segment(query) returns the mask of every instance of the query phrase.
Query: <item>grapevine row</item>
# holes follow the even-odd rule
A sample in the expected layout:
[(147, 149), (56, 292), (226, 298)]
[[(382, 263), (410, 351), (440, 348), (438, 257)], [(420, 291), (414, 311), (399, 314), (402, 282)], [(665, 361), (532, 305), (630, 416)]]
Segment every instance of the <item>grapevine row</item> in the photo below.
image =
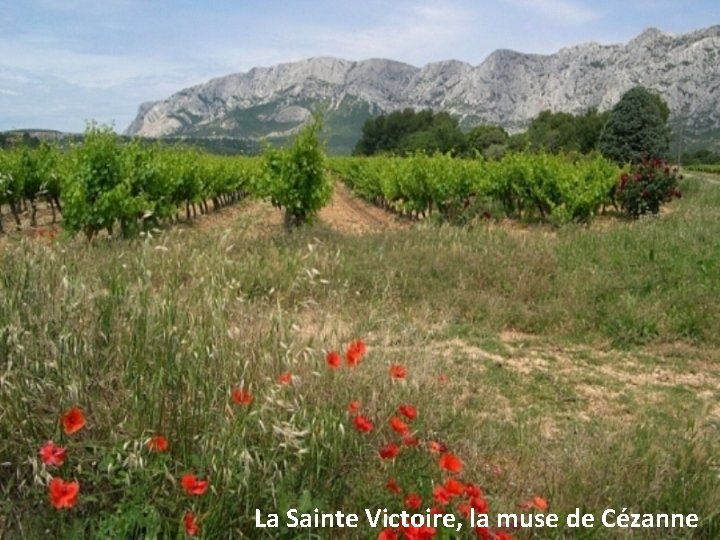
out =
[(437, 212), (447, 219), (455, 219), (473, 200), (501, 207), (507, 216), (521, 218), (536, 217), (557, 222), (586, 221), (596, 214), (603, 205), (610, 204), (621, 171), (615, 164), (599, 156), (575, 158), (546, 154), (512, 153), (497, 161), (456, 159), (442, 154), (431, 156), (419, 154), (404, 158), (383, 156), (373, 157), (333, 158), (331, 168), (360, 196), (378, 205), (411, 217), (424, 217)]
[(212, 156), (190, 149), (171, 149), (143, 144), (138, 140), (122, 145), (118, 137), (108, 128), (89, 126), (82, 144), (63, 152), (54, 146), (45, 143), (34, 149), (24, 147), (0, 153), (0, 210), (4, 204), (9, 208), (17, 227), (21, 226), (21, 213), (29, 211), (31, 227), (37, 225), (37, 202), (45, 200), (52, 211), (54, 223), (57, 213), (62, 213), (64, 228), (72, 233), (83, 232), (90, 238), (105, 228), (111, 235), (118, 224), (122, 234), (128, 236), (141, 229), (169, 220), (176, 221), (183, 211), (188, 220), (202, 212), (208, 212), (211, 204), (215, 209), (239, 200), (249, 192), (262, 174), (262, 161), (258, 158), (231, 158)]

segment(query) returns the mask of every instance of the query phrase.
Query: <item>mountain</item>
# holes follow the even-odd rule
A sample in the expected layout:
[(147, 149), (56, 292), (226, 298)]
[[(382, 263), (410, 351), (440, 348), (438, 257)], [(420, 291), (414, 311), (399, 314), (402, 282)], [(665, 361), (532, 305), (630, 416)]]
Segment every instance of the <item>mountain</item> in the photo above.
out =
[(497, 50), (476, 66), (454, 60), (432, 63), (420, 68), (387, 59), (352, 61), (327, 57), (252, 69), (246, 73), (231, 74), (181, 91), (161, 101), (142, 104), (126, 134), (150, 137), (181, 136), (203, 137), (286, 138), (294, 134), (318, 107), (323, 111), (330, 151), (349, 152), (359, 137), (363, 122), (371, 116), (407, 107), (441, 109), (459, 117), (462, 125), (500, 124), (511, 132), (521, 130), (543, 110), (579, 113), (592, 106), (604, 111), (612, 107), (625, 91), (638, 84), (658, 92), (669, 104), (675, 134), (681, 133), (686, 148), (708, 140), (720, 145), (720, 25), (682, 35), (672, 35), (650, 28), (626, 44), (602, 45), (593, 42), (565, 48), (551, 55), (526, 54), (508, 50)]

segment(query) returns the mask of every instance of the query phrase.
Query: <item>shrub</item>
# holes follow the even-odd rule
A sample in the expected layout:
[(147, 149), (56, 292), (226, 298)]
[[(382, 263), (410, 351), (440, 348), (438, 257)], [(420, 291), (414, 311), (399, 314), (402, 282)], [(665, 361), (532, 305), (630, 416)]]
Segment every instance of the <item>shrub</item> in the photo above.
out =
[(635, 218), (648, 213), (657, 214), (662, 204), (670, 201), (675, 197), (680, 198), (681, 194), (678, 188), (678, 168), (672, 168), (666, 161), (659, 159), (645, 159), (632, 168), (629, 173), (622, 174), (617, 188), (617, 200), (626, 213)]
[(325, 158), (317, 135), (322, 129), (322, 120), (316, 116), (314, 121), (303, 129), (290, 147), (283, 149), (267, 148), (265, 155), (265, 175), (258, 189), (263, 196), (270, 199), (273, 205), (285, 209), (285, 225), (288, 229), (302, 225), (312, 220), (317, 212), (328, 203), (332, 195), (332, 183), (324, 172)]

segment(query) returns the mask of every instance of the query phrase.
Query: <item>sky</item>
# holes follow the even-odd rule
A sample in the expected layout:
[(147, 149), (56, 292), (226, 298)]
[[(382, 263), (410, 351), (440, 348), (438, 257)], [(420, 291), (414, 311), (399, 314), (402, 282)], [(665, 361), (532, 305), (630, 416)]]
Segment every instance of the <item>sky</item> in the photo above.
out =
[(140, 103), (165, 98), (181, 89), (227, 74), (318, 56), (332, 56), (353, 60), (388, 58), (420, 67), (428, 62), (455, 59), (478, 65), (495, 49), (511, 49), (528, 53), (550, 54), (565, 46), (594, 41), (602, 44), (625, 43), (650, 26), (668, 33), (681, 34), (720, 23), (720, 0), (362, 0), (299, 0), (293, 1), (253, 0), (0, 0), (0, 130), (36, 128), (81, 132), (89, 119), (112, 125), (123, 132), (135, 116)]

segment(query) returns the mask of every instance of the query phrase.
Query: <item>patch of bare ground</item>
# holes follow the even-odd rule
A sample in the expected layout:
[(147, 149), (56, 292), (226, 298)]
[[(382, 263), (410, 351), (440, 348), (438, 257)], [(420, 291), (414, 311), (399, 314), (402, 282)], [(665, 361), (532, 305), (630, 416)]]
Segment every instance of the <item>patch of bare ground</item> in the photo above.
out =
[(376, 232), (409, 228), (410, 222), (368, 203), (353, 195), (350, 189), (339, 181), (334, 184), (333, 196), (330, 203), (319, 212), (320, 220), (339, 232), (347, 234), (360, 234), (370, 232)]
[[(665, 356), (656, 350), (649, 352), (625, 352), (600, 350), (589, 347), (566, 347), (547, 344), (537, 337), (512, 330), (501, 333), (500, 338), (507, 351), (502, 353), (492, 352), (458, 338), (433, 343), (431, 348), (445, 363), (460, 355), (467, 359), (465, 373), (477, 374), (481, 379), (489, 362), (510, 370), (524, 377), (547, 376), (548, 381), (560, 381), (568, 390), (569, 395), (564, 400), (573, 402), (574, 415), (583, 420), (598, 418), (615, 419), (631, 418), (634, 414), (630, 402), (649, 406), (667, 401), (667, 390), (688, 391), (704, 404), (707, 418), (720, 420), (720, 403), (718, 399), (720, 384), (720, 367), (715, 359), (709, 358), (707, 352), (694, 355), (685, 347), (683, 351), (683, 362), (678, 363), (677, 358)], [(541, 423), (544, 436), (550, 437), (558, 431), (553, 413)], [(519, 404), (506, 400), (500, 409), (511, 410)], [(666, 353), (677, 354), (677, 347), (671, 347)], [(462, 396), (469, 390), (461, 389), (457, 392)], [(563, 401), (562, 395), (558, 394), (557, 400)]]

